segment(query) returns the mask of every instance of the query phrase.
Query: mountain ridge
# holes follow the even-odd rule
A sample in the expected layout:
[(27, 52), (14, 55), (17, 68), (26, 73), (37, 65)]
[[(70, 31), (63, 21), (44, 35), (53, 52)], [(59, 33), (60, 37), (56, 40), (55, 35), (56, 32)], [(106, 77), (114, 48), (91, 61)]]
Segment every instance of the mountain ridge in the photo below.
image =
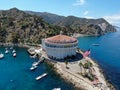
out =
[[(94, 36), (102, 35), (108, 32), (115, 32), (116, 30), (114, 27), (107, 22), (102, 19), (97, 20), (93, 22), (93, 19), (92, 21), (87, 19), (80, 19), (76, 17), (72, 16), (67, 17), (61, 16), (59, 16), (55, 14), (44, 13), (44, 15), (42, 14), (44, 16), (40, 16), (33, 13), (35, 12), (31, 12), (34, 14), (32, 16), (29, 12), (29, 15), (28, 12), (20, 10), (16, 8), (12, 8), (8, 10), (0, 10), (0, 42), (9, 43), (9, 42), (16, 43), (26, 43), (24, 42), (33, 43), (40, 43), (42, 38), (45, 38), (59, 34), (60, 31), (63, 31), (63, 34), (68, 35), (72, 35), (75, 33), (85, 34), (89, 35)], [(47, 16), (46, 21), (44, 21), (44, 17), (45, 17)], [(110, 29), (108, 30), (104, 29), (107, 28), (106, 27)]]
[[(66, 16), (68, 17), (58, 15), (45, 12), (41, 13), (43, 12), (37, 12), (37, 15), (35, 11), (34, 13), (33, 11), (30, 13), (30, 11), (26, 11), (26, 13), (30, 14), (31, 14), (31, 13), (35, 15), (43, 17), (44, 20), (50, 24), (55, 25), (66, 28), (72, 29), (73, 31), (77, 31), (77, 33), (85, 34), (93, 36), (102, 35), (108, 32), (115, 32), (116, 30), (112, 25), (108, 23), (105, 19), (101, 18), (95, 19), (91, 19), (81, 18), (73, 16)], [(55, 18), (56, 17), (58, 18)]]

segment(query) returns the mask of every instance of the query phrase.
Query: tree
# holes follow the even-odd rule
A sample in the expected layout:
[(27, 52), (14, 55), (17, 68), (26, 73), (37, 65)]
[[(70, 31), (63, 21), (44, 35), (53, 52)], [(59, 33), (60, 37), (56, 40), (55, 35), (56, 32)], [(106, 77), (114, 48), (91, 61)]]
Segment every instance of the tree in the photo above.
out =
[(11, 37), (12, 41), (11, 39), (12, 43), (18, 43), (19, 38), (19, 34), (15, 32), (13, 32)]
[(82, 73), (82, 67), (84, 65), (80, 62), (79, 65)]
[(0, 30), (0, 42), (5, 42), (6, 34), (7, 33), (5, 27), (1, 27)]
[(68, 61), (66, 60), (65, 61), (66, 67), (68, 70), (67, 64), (68, 66)]

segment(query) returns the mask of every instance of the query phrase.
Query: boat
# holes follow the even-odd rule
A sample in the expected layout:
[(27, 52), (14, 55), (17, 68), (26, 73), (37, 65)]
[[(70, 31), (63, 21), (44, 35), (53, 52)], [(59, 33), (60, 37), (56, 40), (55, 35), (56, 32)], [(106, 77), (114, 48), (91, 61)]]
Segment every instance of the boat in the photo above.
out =
[(16, 51), (15, 48), (12, 52), (13, 53), (17, 52)]
[(10, 49), (13, 49), (13, 47), (10, 47)]
[(29, 69), (32, 71), (35, 70), (38, 66), (33, 66)]
[(16, 53), (13, 53), (13, 57), (16, 57)]
[(35, 78), (37, 80), (38, 80), (48, 75), (46, 74), (48, 73), (45, 73)]
[(101, 44), (91, 44), (94, 46), (99, 46)]
[(0, 55), (0, 59), (4, 57), (4, 54), (1, 53)]
[(54, 88), (51, 90), (61, 90), (61, 88)]
[(31, 65), (34, 66), (36, 66), (40, 63), (36, 62), (35, 62)]
[(39, 63), (43, 62), (45, 60), (43, 59), (39, 60), (38, 62), (34, 62), (32, 65), (32, 66), (36, 66), (40, 64)]
[(8, 51), (7, 49), (5, 52), (6, 54), (10, 52)]

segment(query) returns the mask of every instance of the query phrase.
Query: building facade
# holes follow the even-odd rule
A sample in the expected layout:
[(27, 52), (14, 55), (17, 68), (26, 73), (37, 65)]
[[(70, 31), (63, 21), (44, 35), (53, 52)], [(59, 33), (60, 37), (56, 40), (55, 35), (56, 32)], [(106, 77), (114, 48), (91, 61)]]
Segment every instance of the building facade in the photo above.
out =
[(42, 40), (42, 48), (47, 52), (45, 53), (49, 56), (48, 57), (55, 59), (64, 59), (68, 57), (75, 56), (76, 54), (76, 50), (78, 46), (78, 40), (76, 38), (64, 35), (60, 35), (62, 34), (58, 35), (45, 39)]

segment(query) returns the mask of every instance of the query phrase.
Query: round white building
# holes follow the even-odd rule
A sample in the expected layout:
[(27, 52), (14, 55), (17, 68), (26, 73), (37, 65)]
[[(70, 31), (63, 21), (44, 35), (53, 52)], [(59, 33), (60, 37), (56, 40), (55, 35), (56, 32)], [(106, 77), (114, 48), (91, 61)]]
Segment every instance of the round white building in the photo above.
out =
[(44, 51), (45, 49), (47, 56), (48, 54), (48, 57), (55, 59), (64, 59), (68, 57), (71, 57), (76, 55), (76, 50), (78, 46), (78, 40), (76, 38), (64, 35), (60, 35), (62, 34), (58, 35), (45, 39), (44, 40), (42, 44), (44, 47)]

